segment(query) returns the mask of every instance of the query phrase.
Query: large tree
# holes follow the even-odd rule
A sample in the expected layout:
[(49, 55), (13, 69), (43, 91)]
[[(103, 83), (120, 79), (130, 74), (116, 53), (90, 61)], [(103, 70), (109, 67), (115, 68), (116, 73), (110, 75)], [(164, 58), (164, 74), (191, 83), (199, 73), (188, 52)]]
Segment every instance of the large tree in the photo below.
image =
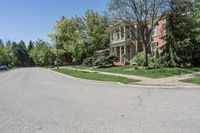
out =
[[(53, 42), (57, 45), (59, 45), (59, 49), (63, 49), (61, 50), (65, 52), (62, 54), (66, 54), (69, 55), (73, 57), (73, 61), (75, 62), (79, 59), (80, 59), (79, 57), (81, 53), (80, 54), (81, 49), (80, 51), (83, 42), (82, 39), (82, 33), (83, 25), (80, 23), (82, 23), (82, 19), (78, 17), (76, 17), (72, 19), (68, 19), (64, 17), (62, 17), (54, 26), (55, 33), (50, 35), (49, 36)], [(59, 53), (61, 53), (60, 51)]]
[(5, 65), (7, 63), (6, 58), (6, 56), (4, 44), (1, 39), (0, 42), (0, 65)]
[(109, 4), (109, 10), (111, 17), (115, 20), (122, 20), (127, 26), (132, 27), (129, 29), (132, 34), (132, 40), (137, 40), (138, 44), (142, 45), (144, 52), (144, 66), (147, 67), (148, 65), (148, 58), (147, 54), (149, 45), (150, 45), (151, 35), (154, 28), (158, 23), (159, 21), (163, 19), (168, 9), (168, 0), (111, 0)]
[(165, 51), (164, 56), (164, 62), (169, 66), (179, 66), (198, 65), (199, 60), (200, 56), (199, 51), (200, 53), (200, 44), (198, 40), (197, 41), (198, 35), (199, 33), (195, 30), (199, 28), (199, 26), (198, 21), (195, 20), (195, 16), (194, 9), (195, 9), (193, 1), (189, 0), (172, 0), (170, 3), (170, 11), (167, 15), (166, 20), (167, 18), (166, 29), (166, 37), (165, 39), (167, 43), (166, 44), (164, 50)]
[(34, 47), (34, 45), (32, 41), (29, 41), (29, 43), (27, 49), (29, 55), (28, 58), (28, 64), (32, 66), (35, 65), (34, 61), (32, 57), (30, 57), (30, 52)]
[(38, 39), (35, 43), (35, 47), (30, 51), (30, 57), (32, 57), (36, 65), (41, 66), (45, 66), (52, 65), (54, 63), (55, 57), (51, 51), (51, 49), (48, 44), (48, 43), (44, 41), (39, 39), (39, 41)]
[(109, 36), (108, 32), (109, 24), (108, 18), (104, 16), (101, 16), (99, 13), (92, 10), (88, 10), (85, 14), (84, 18), (85, 22), (86, 38), (87, 50), (87, 54), (88, 52), (89, 56), (92, 56), (94, 51), (103, 49), (108, 48), (109, 40), (110, 39)]
[(92, 56), (94, 51), (107, 48), (109, 43), (109, 35), (107, 30), (109, 26), (107, 17), (102, 16), (93, 10), (89, 10), (85, 13), (85, 17), (78, 17), (76, 16), (70, 19), (65, 17), (61, 17), (61, 19), (54, 25), (54, 29), (55, 33), (54, 34), (50, 34), (49, 36), (54, 44), (59, 44), (59, 53), (63, 53), (63, 55), (67, 55), (73, 58), (73, 62), (80, 63), (83, 59), (87, 57)]

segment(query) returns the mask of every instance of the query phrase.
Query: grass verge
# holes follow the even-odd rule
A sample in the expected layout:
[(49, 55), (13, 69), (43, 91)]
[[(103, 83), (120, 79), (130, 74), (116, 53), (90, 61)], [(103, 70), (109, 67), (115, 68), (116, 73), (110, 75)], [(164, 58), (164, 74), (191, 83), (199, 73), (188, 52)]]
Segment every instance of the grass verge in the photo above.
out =
[(59, 72), (63, 74), (69, 75), (75, 77), (83, 79), (95, 80), (100, 81), (104, 81), (117, 82), (125, 84), (136, 82), (138, 81), (136, 80), (131, 79), (124, 77), (116, 76), (101, 74), (93, 72), (88, 72), (76, 70), (69, 69), (65, 68), (62, 68), (58, 70), (54, 69), (52, 70), (58, 72)]
[(126, 66), (124, 67), (119, 67), (103, 68), (99, 68), (95, 70), (99, 71), (115, 73), (117, 73), (131, 75), (141, 76), (145, 77), (156, 78), (163, 78), (177, 75), (193, 73), (194, 72), (200, 71), (200, 68), (164, 68), (156, 69), (140, 70), (136, 70), (132, 67), (130, 66)]
[(196, 84), (200, 85), (200, 76), (192, 78), (189, 79), (181, 80), (183, 82)]

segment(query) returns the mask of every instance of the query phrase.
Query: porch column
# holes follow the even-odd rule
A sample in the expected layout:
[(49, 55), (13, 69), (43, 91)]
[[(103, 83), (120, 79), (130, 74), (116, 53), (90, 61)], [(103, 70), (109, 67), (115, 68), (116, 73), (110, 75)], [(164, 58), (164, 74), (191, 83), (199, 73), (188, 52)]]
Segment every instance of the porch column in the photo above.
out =
[(127, 58), (128, 57), (127, 52), (127, 48), (125, 43), (124, 48), (124, 56), (125, 56), (123, 60), (125, 64), (126, 60), (125, 58)]
[(122, 32), (121, 34), (121, 28), (119, 28), (119, 40), (121, 40), (121, 36)]
[(126, 36), (126, 26), (124, 26), (124, 39), (125, 41), (127, 37)]
[(127, 53), (126, 49), (126, 45), (124, 45), (124, 55), (128, 54)]
[(120, 45), (120, 62), (122, 62), (122, 47)]
[(114, 54), (117, 55), (117, 47), (114, 47)]

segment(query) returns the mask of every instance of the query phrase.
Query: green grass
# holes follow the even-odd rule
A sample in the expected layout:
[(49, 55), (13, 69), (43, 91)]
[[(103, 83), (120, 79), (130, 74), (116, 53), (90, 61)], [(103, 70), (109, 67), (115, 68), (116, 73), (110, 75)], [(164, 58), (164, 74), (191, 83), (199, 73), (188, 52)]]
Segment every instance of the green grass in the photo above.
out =
[(132, 75), (147, 77), (154, 78), (161, 78), (173, 76), (177, 75), (193, 73), (193, 72), (200, 71), (200, 68), (164, 68), (156, 69), (140, 70), (136, 70), (132, 67), (130, 66), (127, 66), (123, 67), (118, 67), (104, 68), (100, 68), (95, 70), (99, 71), (115, 73), (125, 74)]
[(54, 71), (62, 73), (68, 75), (79, 78), (93, 80), (103, 81), (118, 82), (125, 84), (131, 83), (133, 82), (137, 82), (137, 80), (135, 80), (123, 77), (117, 76), (108, 75), (88, 72), (81, 71), (77, 70), (73, 70), (65, 68), (62, 68), (58, 70), (53, 69)]
[(196, 77), (184, 80), (180, 80), (183, 82), (190, 83), (192, 83), (200, 85), (200, 76), (199, 76), (197, 77)]

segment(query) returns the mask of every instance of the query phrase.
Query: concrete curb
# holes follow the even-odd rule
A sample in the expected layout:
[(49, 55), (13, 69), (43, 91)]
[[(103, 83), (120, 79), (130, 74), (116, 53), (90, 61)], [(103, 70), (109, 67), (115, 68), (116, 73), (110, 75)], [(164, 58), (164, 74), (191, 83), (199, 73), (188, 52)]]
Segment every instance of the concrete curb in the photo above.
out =
[(131, 87), (143, 88), (152, 89), (152, 88), (155, 89), (200, 89), (200, 86), (196, 85), (192, 86), (180, 86), (164, 85), (159, 85), (143, 84), (137, 84), (139, 83), (131, 84), (125, 84), (117, 82), (101, 81), (92, 80), (79, 78), (68, 75), (54, 71), (50, 69), (47, 69), (50, 71), (63, 77), (72, 78), (76, 80), (83, 81), (87, 81), (99, 84), (100, 82), (100, 84), (104, 83), (116, 85), (117, 84), (122, 86)]

